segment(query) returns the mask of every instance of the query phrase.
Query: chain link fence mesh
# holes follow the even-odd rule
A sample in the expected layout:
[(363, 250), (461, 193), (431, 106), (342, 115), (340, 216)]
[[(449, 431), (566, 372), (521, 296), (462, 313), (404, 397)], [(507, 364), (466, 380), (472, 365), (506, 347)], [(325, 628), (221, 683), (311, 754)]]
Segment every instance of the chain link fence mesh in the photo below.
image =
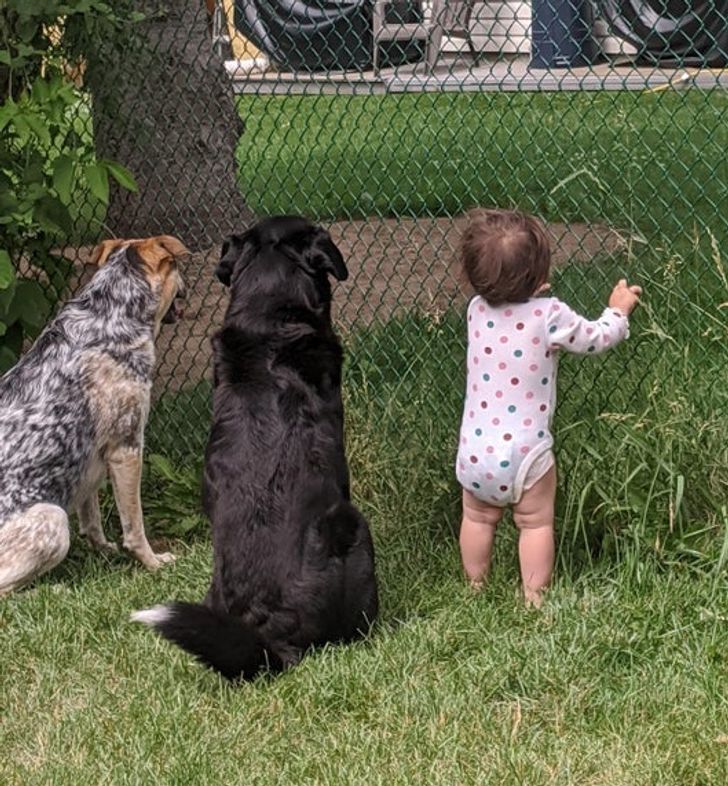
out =
[[(615, 280), (623, 274), (644, 285), (648, 295), (627, 344), (600, 359), (562, 361), (559, 441), (563, 449), (567, 497), (571, 475), (617, 472), (620, 451), (597, 455), (604, 440), (629, 441), (621, 429), (625, 419), (648, 441), (651, 407), (708, 431), (718, 417), (718, 373), (724, 368), (728, 283), (721, 253), (728, 230), (726, 192), (728, 16), (727, 2), (545, 0), (488, 2), (329, 0), (181, 2), (144, 22), (128, 41), (102, 42), (87, 70), (76, 122), (101, 153), (129, 167), (141, 186), (137, 195), (113, 188), (109, 207), (81, 194), (77, 226), (63, 253), (78, 266), (99, 236), (167, 233), (179, 236), (193, 251), (184, 271), (189, 293), (185, 320), (162, 331), (148, 446), (180, 464), (200, 461), (210, 415), (210, 338), (221, 322), (227, 294), (212, 274), (224, 235), (242, 230), (261, 215), (301, 212), (329, 228), (349, 264), (350, 279), (335, 289), (335, 319), (348, 351), (346, 384), (352, 462), (368, 460), (385, 475), (394, 465), (377, 464), (371, 444), (412, 460), (442, 464), (442, 484), (450, 483), (464, 376), (464, 309), (469, 293), (459, 277), (456, 253), (463, 212), (474, 206), (516, 207), (539, 215), (549, 227), (555, 262), (553, 291), (581, 311), (597, 316)], [(682, 477), (692, 471), (675, 455), (668, 472)]]

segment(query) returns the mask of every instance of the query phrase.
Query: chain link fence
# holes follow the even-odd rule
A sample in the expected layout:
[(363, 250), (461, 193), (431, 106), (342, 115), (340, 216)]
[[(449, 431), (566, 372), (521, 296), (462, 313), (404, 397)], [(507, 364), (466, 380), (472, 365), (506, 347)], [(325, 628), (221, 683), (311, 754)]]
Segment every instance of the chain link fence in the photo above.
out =
[[(727, 281), (722, 254), (728, 232), (725, 151), (728, 147), (728, 4), (724, 2), (547, 0), (486, 2), (329, 0), (189, 2), (149, 15), (128, 39), (103, 41), (84, 75), (76, 120), (101, 154), (125, 164), (140, 183), (137, 194), (113, 186), (108, 206), (86, 193), (79, 196), (78, 219), (63, 253), (78, 266), (101, 235), (177, 234), (193, 251), (184, 272), (189, 293), (185, 320), (162, 330), (149, 447), (181, 465), (200, 461), (210, 419), (210, 338), (221, 322), (227, 294), (213, 276), (222, 237), (272, 213), (302, 213), (328, 227), (347, 258), (351, 278), (335, 290), (335, 319), (347, 349), (348, 430), (355, 478), (396, 487), (398, 461), (438, 467), (435, 483), (452, 495), (454, 450), (464, 386), (464, 309), (469, 293), (459, 277), (456, 252), (463, 212), (474, 206), (516, 207), (539, 215), (549, 227), (554, 257), (553, 291), (579, 310), (597, 316), (615, 280), (623, 275), (646, 287), (645, 304), (634, 320), (630, 342), (601, 358), (563, 360), (556, 430), (563, 457), (562, 484), (568, 510), (576, 516), (605, 504), (615, 513), (644, 506), (654, 469), (670, 488), (688, 483), (707, 489), (690, 514), (700, 519), (725, 490), (720, 435), (726, 410), (720, 373), (725, 367)], [(600, 488), (620, 477), (625, 495), (606, 501)], [(646, 476), (633, 498), (632, 471)]]

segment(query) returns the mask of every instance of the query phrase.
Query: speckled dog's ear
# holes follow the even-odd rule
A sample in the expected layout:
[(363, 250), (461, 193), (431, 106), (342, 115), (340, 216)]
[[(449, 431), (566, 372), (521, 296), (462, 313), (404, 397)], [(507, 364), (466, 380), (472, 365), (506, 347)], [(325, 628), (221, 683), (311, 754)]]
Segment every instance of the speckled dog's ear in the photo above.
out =
[(153, 238), (162, 248), (174, 257), (189, 255), (189, 251), (180, 240), (173, 236), (167, 235), (164, 235)]
[(151, 273), (155, 274), (166, 271), (170, 266), (175, 267), (174, 262), (177, 257), (188, 255), (189, 251), (177, 238), (167, 235), (151, 237), (143, 240), (130, 241), (131, 248), (138, 253), (147, 270)]
[(90, 262), (98, 267), (102, 267), (106, 262), (113, 251), (124, 245), (126, 245), (133, 241), (122, 239), (109, 239), (101, 242), (94, 250)]

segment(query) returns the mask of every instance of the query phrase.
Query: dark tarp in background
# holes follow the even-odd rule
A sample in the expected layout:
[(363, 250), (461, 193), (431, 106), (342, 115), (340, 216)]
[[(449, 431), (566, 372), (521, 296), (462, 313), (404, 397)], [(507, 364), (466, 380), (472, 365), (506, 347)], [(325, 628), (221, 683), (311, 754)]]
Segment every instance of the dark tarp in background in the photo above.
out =
[(728, 64), (728, 0), (633, 0), (597, 0), (598, 13), (608, 24), (613, 34), (635, 46), (638, 51), (638, 59), (654, 63), (678, 62), (685, 65), (706, 66), (720, 66)]
[[(287, 70), (319, 71), (370, 68), (372, 61), (372, 1), (367, 0), (236, 0), (235, 26), (268, 56), (277, 67)], [(606, 20), (613, 34), (638, 48), (638, 59), (654, 63), (672, 61), (687, 65), (725, 65), (728, 61), (728, 0), (595, 0), (599, 15)], [(399, 21), (417, 21), (422, 18), (421, 3), (414, 0), (402, 0), (391, 4), (392, 11)], [(388, 54), (390, 65), (405, 62), (421, 55), (416, 46), (397, 44), (401, 51)], [(550, 0), (555, 4), (582, 0)]]
[[(364, 70), (372, 66), (372, 0), (342, 0), (335, 2), (328, 0), (235, 0), (235, 27), (266, 54), (277, 67), (291, 71)], [(392, 15), (388, 22), (416, 22), (422, 19), (421, 3), (417, 0), (401, 0), (392, 3), (388, 12)], [(398, 64), (422, 58), (421, 44), (400, 43), (389, 46), (382, 63)]]

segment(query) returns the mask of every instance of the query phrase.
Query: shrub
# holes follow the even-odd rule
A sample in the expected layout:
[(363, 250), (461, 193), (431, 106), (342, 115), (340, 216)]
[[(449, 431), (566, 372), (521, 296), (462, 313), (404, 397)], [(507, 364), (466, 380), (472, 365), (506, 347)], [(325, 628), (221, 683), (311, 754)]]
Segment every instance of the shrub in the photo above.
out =
[(90, 114), (82, 115), (89, 101), (72, 79), (80, 72), (68, 65), (78, 59), (91, 35), (136, 21), (140, 14), (121, 14), (106, 3), (95, 0), (6, 0), (0, 7), (0, 25), (3, 35), (0, 51), (0, 273), (0, 374), (15, 363), (26, 339), (36, 336), (67, 287), (72, 265), (55, 248), (72, 233), (74, 223), (78, 218), (79, 195), (90, 195), (103, 205), (108, 202), (109, 176), (128, 189), (136, 189), (132, 174), (115, 162), (97, 158), (90, 129)]

